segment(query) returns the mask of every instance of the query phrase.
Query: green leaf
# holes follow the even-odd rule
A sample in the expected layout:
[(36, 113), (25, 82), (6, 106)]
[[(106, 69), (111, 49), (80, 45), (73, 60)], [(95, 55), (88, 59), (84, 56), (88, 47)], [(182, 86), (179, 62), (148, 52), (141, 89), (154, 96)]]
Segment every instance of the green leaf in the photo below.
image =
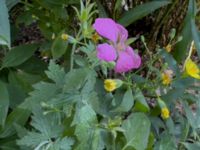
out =
[(17, 107), (17, 108), (12, 111), (8, 116), (6, 119), (5, 127), (0, 131), (0, 138), (4, 138), (12, 135), (16, 132), (14, 126), (14, 124), (24, 125), (28, 119), (30, 114), (31, 113), (27, 110)]
[(124, 150), (129, 147), (135, 148), (137, 150), (145, 150), (147, 148), (149, 133), (150, 135), (150, 122), (148, 118), (142, 113), (133, 113), (122, 123), (122, 127), (125, 131), (124, 134), (126, 138), (127, 142), (123, 149)]
[(197, 143), (183, 143), (183, 144), (187, 149), (188, 150), (199, 150), (200, 148), (200, 142), (195, 142)]
[(28, 92), (32, 91), (32, 84), (34, 84), (41, 80), (41, 77), (37, 75), (29, 74), (22, 71), (10, 71), (8, 77), (9, 83), (15, 86), (20, 88), (24, 91), (28, 93)]
[(148, 112), (150, 109), (148, 105), (142, 92), (138, 87), (134, 93), (133, 97), (136, 102), (134, 106), (134, 109), (137, 110), (144, 112)]
[(177, 98), (181, 97), (183, 94), (185, 90), (185, 88), (174, 88), (170, 90), (169, 90), (167, 94), (161, 96), (161, 99), (165, 100), (167, 103), (170, 103), (176, 100), (177, 100)]
[(197, 108), (196, 107), (196, 112), (195, 112), (196, 114), (193, 113), (191, 109), (190, 111), (190, 108), (187, 103), (188, 102), (183, 102), (184, 109), (186, 113), (186, 117), (187, 117), (189, 123), (194, 130), (198, 129), (199, 127), (200, 129), (200, 118), (198, 117), (200, 114), (200, 104), (199, 99), (196, 104)]
[(72, 138), (64, 137), (65, 138), (56, 140), (55, 144), (53, 146), (54, 150), (71, 150), (72, 148), (73, 143), (74, 145), (74, 140)]
[(6, 86), (3, 82), (0, 81), (0, 94), (1, 92), (0, 97), (0, 126), (4, 127), (2, 126), (4, 126), (7, 114), (9, 105), (9, 97), (8, 92)]
[(76, 148), (74, 149), (77, 150), (103, 150), (104, 148), (104, 144), (101, 137), (100, 130), (92, 125), (90, 125), (86, 123), (84, 124), (85, 123), (81, 124), (80, 124), (76, 126), (75, 135), (76, 135), (79, 142)]
[(88, 75), (90, 74), (91, 70), (87, 68), (82, 68), (78, 69), (75, 69), (66, 74), (64, 81), (65, 85), (64, 86), (64, 91), (68, 91), (71, 90), (69, 91), (73, 90), (71, 91), (77, 90), (81, 88), (88, 78), (89, 77)]
[(31, 110), (35, 107), (36, 107), (40, 106), (41, 102), (45, 102), (48, 101), (54, 97), (57, 93), (59, 88), (53, 84), (51, 83), (41, 82), (39, 83), (38, 83), (34, 85), (33, 84), (34, 91), (33, 91), (29, 93), (30, 97), (27, 98), (23, 104), (21, 104), (21, 107), (27, 109)]
[(134, 101), (132, 91), (131, 89), (128, 89), (125, 93), (124, 95), (121, 103), (114, 111), (121, 112), (125, 112), (129, 111), (132, 107), (134, 103)]
[(0, 3), (0, 45), (7, 45), (9, 47), (11, 46), (10, 39), (10, 26), (9, 19), (8, 10), (6, 5), (6, 1), (5, 0), (1, 0)]
[[(34, 128), (36, 130), (32, 132), (28, 132), (28, 134), (26, 135), (20, 140), (18, 142), (19, 145), (23, 145), (31, 147), (37, 149), (35, 148), (37, 145), (38, 149), (44, 145), (49, 143), (50, 141), (50, 139), (55, 138), (55, 139), (61, 136), (61, 135), (63, 131), (63, 127), (61, 123), (60, 125), (56, 114), (50, 114), (44, 115), (42, 110), (38, 107), (33, 109), (33, 114), (31, 124)], [(39, 132), (36, 132), (37, 131)]]
[(200, 58), (200, 41), (199, 32), (195, 23), (195, 19), (192, 19), (191, 22), (191, 26), (192, 36), (194, 40), (195, 47), (196, 47), (199, 58)]
[(175, 58), (178, 62), (181, 62), (187, 54), (187, 51), (188, 47), (192, 40), (191, 21), (192, 19), (195, 15), (195, 9), (197, 9), (193, 6), (195, 5), (194, 2), (196, 1), (192, 0), (189, 0), (189, 2), (187, 14), (184, 20), (183, 24), (183, 26), (184, 24), (183, 29), (180, 35), (183, 37), (182, 41), (178, 42), (175, 47), (175, 51), (174, 49), (173, 54)]
[(155, 144), (155, 148), (153, 149), (158, 150), (177, 150), (177, 147), (175, 142), (176, 140), (174, 137), (165, 132), (164, 133), (160, 135), (161, 139), (162, 140), (158, 141), (159, 142)]
[(62, 39), (61, 38), (61, 34), (63, 33), (59, 34), (53, 43), (51, 50), (52, 54), (54, 59), (60, 58), (66, 51), (68, 46), (68, 41), (66, 41)]
[(167, 50), (162, 50), (160, 53), (164, 59), (167, 64), (168, 64), (169, 68), (173, 70), (173, 71), (176, 75), (180, 74), (180, 69), (179, 69), (176, 61), (171, 54), (166, 51)]
[(92, 107), (88, 105), (84, 105), (86, 106), (78, 107), (76, 108), (76, 112), (73, 120), (72, 125), (84, 123), (93, 123), (97, 121), (96, 118), (96, 114), (92, 108)]
[(36, 132), (28, 132), (28, 134), (19, 140), (17, 142), (18, 145), (31, 146), (29, 147), (34, 148), (36, 147), (41, 143), (45, 141), (48, 143), (47, 139), (48, 141), (48, 138), (46, 136)]
[(37, 56), (33, 56), (30, 58), (22, 64), (18, 66), (17, 65), (17, 69), (19, 69), (24, 71), (28, 73), (35, 74), (39, 74), (43, 75), (44, 74), (44, 70), (48, 69), (47, 68), (47, 63), (46, 63)]
[(14, 85), (10, 83), (9, 82), (8, 87), (7, 85), (10, 101), (10, 108), (14, 109), (16, 107), (25, 100), (25, 99), (27, 95), (26, 95), (27, 93), (22, 89), (18, 86)]
[(60, 65), (55, 64), (55, 63), (54, 61), (50, 61), (48, 69), (48, 71), (45, 71), (45, 72), (49, 78), (53, 80), (56, 84), (58, 87), (62, 87), (64, 84), (63, 82), (65, 75), (64, 69), (59, 66)]
[(22, 45), (12, 48), (11, 51), (9, 51), (6, 55), (3, 60), (2, 68), (8, 67), (12, 67), (17, 66), (21, 64), (30, 58), (34, 53), (38, 46), (37, 44), (29, 44), (25, 45)]
[(57, 137), (61, 134), (63, 129), (62, 124), (60, 124), (58, 123), (58, 119), (55, 113), (44, 115), (41, 109), (39, 108), (34, 108), (33, 111), (33, 113), (31, 125), (37, 130), (41, 133), (48, 138)]
[(127, 12), (126, 11), (118, 21), (121, 24), (125, 26), (127, 26), (134, 22), (135, 21), (142, 18), (151, 13), (157, 9), (164, 6), (169, 4), (171, 2), (169, 1), (164, 0), (162, 1), (155, 1), (149, 2), (139, 5), (134, 8), (133, 8)]
[(0, 149), (3, 150), (13, 150), (20, 149), (16, 144), (16, 143), (15, 139), (11, 137), (12, 138), (7, 138), (2, 140), (1, 142), (0, 140)]

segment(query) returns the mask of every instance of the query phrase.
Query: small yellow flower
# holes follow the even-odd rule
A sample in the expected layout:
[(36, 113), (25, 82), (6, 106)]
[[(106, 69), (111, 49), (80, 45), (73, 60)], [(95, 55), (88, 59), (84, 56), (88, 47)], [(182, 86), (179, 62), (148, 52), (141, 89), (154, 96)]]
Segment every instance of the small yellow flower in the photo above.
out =
[(63, 33), (61, 36), (62, 39), (66, 41), (68, 40), (69, 36), (67, 34)]
[(173, 71), (171, 70), (165, 70), (163, 74), (162, 72), (162, 81), (163, 85), (169, 85), (172, 81), (172, 77)]
[(169, 118), (170, 114), (170, 113), (167, 107), (163, 107), (161, 110), (161, 116), (164, 120), (165, 119)]
[(189, 58), (188, 58), (185, 63), (185, 69), (187, 74), (192, 77), (198, 79), (200, 79), (200, 70), (197, 65), (198, 64), (196, 64)]
[(172, 48), (172, 45), (170, 44), (168, 44), (165, 48), (167, 52), (171, 52)]
[(92, 36), (91, 38), (95, 43), (99, 42), (97, 41), (101, 39), (99, 35), (97, 35), (99, 34), (95, 32)]
[(117, 82), (115, 80), (111, 79), (106, 79), (104, 82), (104, 87), (106, 91), (110, 92), (114, 91), (117, 87)]

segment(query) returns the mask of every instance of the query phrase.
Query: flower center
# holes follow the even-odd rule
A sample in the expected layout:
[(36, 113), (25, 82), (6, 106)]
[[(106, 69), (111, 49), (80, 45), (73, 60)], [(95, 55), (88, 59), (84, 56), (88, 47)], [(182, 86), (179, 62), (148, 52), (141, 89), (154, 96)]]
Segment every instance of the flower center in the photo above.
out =
[(122, 51), (125, 50), (126, 47), (124, 43), (117, 43), (116, 48), (118, 51)]

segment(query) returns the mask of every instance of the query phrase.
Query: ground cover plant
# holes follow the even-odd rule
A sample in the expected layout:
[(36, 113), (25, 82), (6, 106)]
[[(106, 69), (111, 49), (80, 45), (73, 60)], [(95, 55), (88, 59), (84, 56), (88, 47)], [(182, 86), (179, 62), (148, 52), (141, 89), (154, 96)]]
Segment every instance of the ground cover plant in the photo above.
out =
[(5, 150), (200, 150), (200, 144), (200, 71), (199, 67), (200, 45), (199, 26), (200, 2), (196, 0), (134, 0), (9, 0), (0, 0), (0, 149)]

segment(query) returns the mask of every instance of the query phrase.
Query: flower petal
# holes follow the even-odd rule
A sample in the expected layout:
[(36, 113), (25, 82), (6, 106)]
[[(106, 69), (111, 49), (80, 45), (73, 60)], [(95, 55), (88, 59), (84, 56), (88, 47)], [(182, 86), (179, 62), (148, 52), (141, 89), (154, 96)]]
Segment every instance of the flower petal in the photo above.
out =
[(196, 64), (190, 59), (187, 59), (185, 65), (185, 67), (187, 74), (194, 78), (199, 79), (200, 79), (200, 70)]
[(135, 68), (139, 68), (139, 67), (141, 63), (141, 59), (139, 55), (135, 53), (134, 52), (132, 48), (130, 47), (126, 47), (128, 48), (124, 51), (120, 51), (119, 53), (119, 57), (116, 64), (115, 68), (115, 72), (121, 73), (124, 72), (130, 71), (130, 70)]
[(124, 41), (127, 40), (128, 36), (128, 32), (122, 25), (118, 24), (117, 25), (119, 31), (120, 41), (126, 42)]
[(117, 58), (116, 51), (112, 46), (106, 43), (102, 44), (97, 45), (97, 57), (101, 60), (107, 61), (108, 62), (113, 61)]
[(93, 23), (93, 27), (98, 33), (98, 34), (114, 42), (117, 42), (119, 31), (119, 30), (116, 24), (112, 19), (106, 18), (98, 18), (97, 20), (96, 18), (94, 25)]
[(133, 62), (133, 66), (131, 67), (135, 68), (135, 69), (140, 67), (141, 63), (141, 57), (136, 53), (134, 51), (129, 45), (126, 50), (126, 51), (132, 58)]

